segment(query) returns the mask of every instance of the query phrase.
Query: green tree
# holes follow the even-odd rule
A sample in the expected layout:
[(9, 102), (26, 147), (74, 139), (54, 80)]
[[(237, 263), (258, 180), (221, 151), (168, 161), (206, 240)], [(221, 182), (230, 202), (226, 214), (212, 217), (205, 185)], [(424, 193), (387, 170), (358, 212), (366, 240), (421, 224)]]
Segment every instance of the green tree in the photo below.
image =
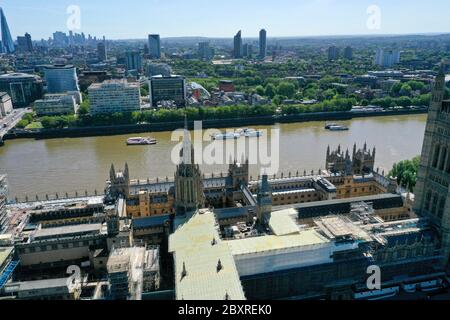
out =
[(273, 99), (277, 93), (276, 90), (275, 86), (272, 84), (270, 83), (266, 85), (265, 90), (265, 95), (271, 99)]
[(283, 96), (284, 96), (290, 99), (293, 98), (294, 94), (296, 93), (296, 89), (295, 85), (289, 82), (283, 82), (279, 84), (277, 88), (277, 94)]
[(413, 192), (415, 186), (417, 181), (417, 174), (420, 163), (420, 155), (410, 160), (405, 160), (395, 164), (389, 174), (392, 177), (396, 177), (399, 185), (405, 188), (408, 188), (410, 192)]
[(410, 85), (408, 84), (404, 84), (401, 88), (399, 92), (400, 95), (403, 96), (411, 96), (412, 92), (412, 89)]
[(20, 120), (16, 126), (17, 128), (22, 129), (28, 126), (30, 122), (27, 120), (24, 119)]
[(255, 92), (259, 95), (264, 96), (265, 94), (265, 90), (263, 86), (262, 85), (258, 85), (255, 89)]

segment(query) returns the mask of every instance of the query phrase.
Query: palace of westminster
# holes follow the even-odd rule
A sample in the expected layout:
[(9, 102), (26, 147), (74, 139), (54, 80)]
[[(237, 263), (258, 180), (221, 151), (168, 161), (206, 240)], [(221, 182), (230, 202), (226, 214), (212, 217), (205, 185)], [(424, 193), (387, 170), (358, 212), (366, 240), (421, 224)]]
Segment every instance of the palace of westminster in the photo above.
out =
[[(89, 261), (85, 272), (101, 277), (107, 273), (109, 282), (106, 298), (142, 299), (169, 293), (169, 299), (187, 300), (300, 299), (366, 299), (398, 294), (402, 290), (447, 286), (450, 250), (450, 101), (444, 101), (445, 75), (442, 67), (434, 84), (417, 183), (414, 195), (398, 186), (396, 178), (388, 177), (375, 168), (376, 149), (354, 145), (352, 150), (339, 147), (326, 150), (325, 170), (317, 172), (290, 173), (286, 175), (250, 177), (248, 161), (230, 163), (226, 174), (205, 176), (195, 162), (193, 149), (186, 126), (180, 164), (176, 167), (174, 178), (154, 181), (131, 179), (128, 165), (120, 172), (112, 165), (104, 196), (88, 199), (73, 200), (69, 205), (56, 202), (30, 204), (27, 210), (19, 209), (27, 217), (22, 224), (9, 226), (6, 218), (1, 219), (0, 248), (11, 248), (10, 260), (0, 261), (0, 292), (14, 289), (9, 284), (38, 281), (29, 274), (55, 273), (69, 265)], [(151, 286), (144, 280), (143, 289), (137, 290), (131, 260), (123, 252), (134, 252), (142, 246), (157, 253), (158, 278), (153, 277)], [(368, 290), (367, 285), (368, 269), (372, 265), (381, 269), (381, 284), (379, 290)], [(16, 262), (15, 270), (2, 284), (2, 273), (12, 262)], [(0, 210), (10, 214), (14, 209), (13, 204), (3, 208), (0, 201)], [(119, 273), (116, 266), (125, 264), (130, 266)]]

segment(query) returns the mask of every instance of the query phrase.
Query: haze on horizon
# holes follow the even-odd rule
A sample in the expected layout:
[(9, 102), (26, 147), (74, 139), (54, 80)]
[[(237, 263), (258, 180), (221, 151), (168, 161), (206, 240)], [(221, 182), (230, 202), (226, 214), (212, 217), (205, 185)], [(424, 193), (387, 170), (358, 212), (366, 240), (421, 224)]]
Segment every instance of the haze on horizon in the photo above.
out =
[[(99, 36), (105, 35), (109, 39), (145, 39), (149, 33), (159, 33), (163, 38), (178, 37), (197, 37), (230, 38), (241, 28), (245, 38), (257, 37), (260, 28), (266, 28), (270, 37), (341, 36), (348, 35), (387, 35), (441, 33), (450, 32), (450, 3), (446, 0), (435, 0), (431, 3), (418, 0), (404, 1), (377, 0), (279, 0), (275, 2), (264, 0), (230, 0), (226, 1), (208, 0), (141, 0), (115, 1), (114, 5), (107, 0), (53, 0), (54, 4), (49, 5), (47, 0), (3, 0), (0, 4), (4, 11), (14, 38), (27, 32), (31, 34), (34, 40), (47, 39), (56, 31), (68, 32), (67, 23), (69, 16), (67, 10), (70, 5), (78, 5), (81, 11), (81, 28), (72, 31)], [(368, 20), (376, 14), (372, 9), (375, 4), (379, 9), (379, 28), (368, 28)]]

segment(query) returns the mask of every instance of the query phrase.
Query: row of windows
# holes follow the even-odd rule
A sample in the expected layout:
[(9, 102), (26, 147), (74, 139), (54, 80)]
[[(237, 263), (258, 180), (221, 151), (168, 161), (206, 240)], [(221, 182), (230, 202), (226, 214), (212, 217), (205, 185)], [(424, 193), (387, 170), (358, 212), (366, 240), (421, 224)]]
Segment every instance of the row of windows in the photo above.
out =
[(444, 212), (446, 201), (446, 195), (444, 195), (440, 196), (438, 193), (434, 193), (431, 189), (426, 193), (425, 206), (425, 210), (433, 215), (437, 216), (440, 219), (442, 219)]
[(447, 145), (435, 144), (433, 149), (432, 166), (433, 168), (450, 173), (450, 149)]
[(19, 254), (33, 253), (38, 252), (48, 251), (73, 248), (85, 247), (100, 243), (100, 241), (96, 241), (92, 240), (88, 241), (84, 241), (74, 242), (59, 244), (46, 245), (38, 246), (32, 246), (25, 248), (19, 248), (18, 251)]
[[(354, 193), (358, 193), (359, 189), (360, 191), (361, 192), (372, 191), (375, 189), (372, 187), (368, 187), (367, 189), (364, 187), (360, 188), (362, 189), (354, 188), (353, 191)], [(344, 191), (340, 190), (339, 189), (338, 194), (342, 194), (343, 192)], [(348, 194), (352, 191), (348, 191), (346, 193)]]

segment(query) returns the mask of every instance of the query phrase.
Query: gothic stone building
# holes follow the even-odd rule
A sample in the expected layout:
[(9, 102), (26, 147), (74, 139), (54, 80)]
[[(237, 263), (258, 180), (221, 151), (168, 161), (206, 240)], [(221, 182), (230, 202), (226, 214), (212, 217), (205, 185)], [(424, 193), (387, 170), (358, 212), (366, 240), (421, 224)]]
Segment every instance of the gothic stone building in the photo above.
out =
[(445, 76), (444, 67), (442, 66), (434, 85), (432, 93), (432, 100), (428, 116), (420, 166), (418, 174), (418, 180), (415, 192), (415, 209), (416, 213), (429, 219), (441, 236), (442, 244), (447, 260), (450, 255), (450, 144), (450, 100), (444, 100), (445, 82)]

